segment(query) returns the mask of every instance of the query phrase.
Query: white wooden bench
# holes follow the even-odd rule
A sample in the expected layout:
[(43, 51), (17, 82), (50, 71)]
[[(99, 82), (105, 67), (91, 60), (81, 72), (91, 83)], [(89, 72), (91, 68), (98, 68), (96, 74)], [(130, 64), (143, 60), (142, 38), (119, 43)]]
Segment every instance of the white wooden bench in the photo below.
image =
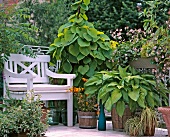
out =
[[(7, 62), (5, 62), (4, 69), (4, 77), (5, 75), (4, 82), (4, 94), (2, 95), (6, 96), (6, 86), (10, 92), (11, 97), (21, 100), (25, 96), (27, 92), (33, 89), (35, 94), (40, 94), (41, 96), (41, 100), (45, 101), (52, 100), (67, 100), (67, 116), (68, 126), (73, 126), (73, 94), (69, 92), (67, 90), (73, 86), (73, 79), (77, 76), (74, 74), (61, 74), (55, 73), (49, 70), (49, 68), (48, 64), (50, 61), (50, 56), (48, 55), (38, 55), (34, 58), (29, 57), (22, 54), (11, 54)], [(49, 84), (49, 77), (60, 79), (66, 79), (66, 82), (67, 81), (65, 85), (55, 85)]]

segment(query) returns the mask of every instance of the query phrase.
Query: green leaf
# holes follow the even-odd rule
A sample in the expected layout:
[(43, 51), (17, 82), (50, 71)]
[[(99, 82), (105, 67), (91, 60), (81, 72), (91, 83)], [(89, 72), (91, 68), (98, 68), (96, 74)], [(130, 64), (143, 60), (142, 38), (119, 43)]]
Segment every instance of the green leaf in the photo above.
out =
[(120, 77), (123, 78), (127, 76), (127, 73), (125, 68), (123, 68), (119, 65), (118, 69), (120, 74)]
[(85, 73), (89, 70), (89, 66), (87, 65), (86, 64), (83, 68), (83, 66), (79, 66), (78, 68), (78, 72), (82, 74), (82, 75), (87, 74)]
[(69, 51), (73, 56), (77, 57), (80, 52), (79, 53), (79, 48), (78, 44), (74, 44), (74, 46), (72, 43), (69, 47)]
[(83, 54), (79, 53), (78, 57), (77, 55), (77, 59), (78, 61), (82, 60), (85, 56)]
[(68, 28), (74, 25), (70, 22), (67, 23), (61, 26), (58, 30), (58, 34), (61, 33), (62, 33), (65, 28)]
[(87, 56), (90, 52), (90, 48), (88, 47), (79, 47), (79, 51), (85, 56)]
[(88, 34), (93, 38), (97, 38), (97, 30), (94, 28), (89, 28), (87, 31)]
[(125, 107), (125, 102), (123, 101), (118, 101), (116, 104), (116, 111), (119, 116), (122, 117), (124, 113)]
[(71, 63), (78, 63), (78, 61), (76, 57), (70, 54), (69, 53), (69, 58), (68, 58)]
[(90, 65), (90, 67), (94, 69), (95, 70), (96, 70), (97, 64), (98, 63), (94, 60), (93, 60)]
[(92, 77), (94, 75), (95, 71), (91, 66), (89, 70), (86, 74), (88, 77)]
[(80, 47), (86, 47), (90, 46), (90, 42), (85, 40), (86, 39), (83, 39), (79, 37), (77, 41)]
[(86, 56), (83, 60), (83, 63), (86, 64), (90, 63), (91, 62), (91, 58), (87, 57)]
[(139, 97), (139, 90), (135, 90), (133, 91), (128, 91), (128, 95), (132, 100), (137, 101)]
[[(88, 20), (88, 18), (84, 12), (82, 15), (81, 13), (82, 18), (85, 18), (83, 19)], [(87, 8), (88, 8), (88, 7), (87, 6)]]
[[(92, 85), (96, 85), (96, 84), (99, 79), (96, 75), (94, 76), (87, 80), (89, 81), (85, 82), (84, 87), (85, 85), (85, 88)], [(102, 77), (99, 75), (98, 75), (98, 76)]]
[(80, 7), (86, 11), (88, 10), (88, 6), (84, 4), (79, 5), (82, 6)]
[(65, 72), (70, 73), (72, 70), (72, 66), (68, 60), (65, 60), (63, 64), (63, 68)]
[(91, 50), (97, 50), (98, 45), (96, 45), (98, 44), (93, 42), (90, 47), (91, 47)]
[(154, 96), (152, 92), (148, 92), (147, 97), (146, 95), (147, 105), (148, 105), (153, 108), (155, 105), (154, 100)]
[(90, 0), (83, 0), (83, 1), (85, 5), (89, 5), (90, 4)]
[(100, 34), (101, 37), (105, 39), (103, 40), (110, 40), (110, 38), (105, 34)]
[(124, 101), (128, 103), (129, 101), (128, 93), (124, 90), (122, 88), (121, 93), (122, 91)]
[(65, 41), (69, 42), (72, 41), (76, 34), (77, 33), (72, 33), (71, 30), (67, 30), (66, 32), (65, 30), (64, 36), (65, 34), (64, 38), (65, 36)]
[(122, 94), (119, 89), (114, 89), (112, 93), (111, 94), (112, 103), (114, 104), (115, 103), (122, 97)]
[(84, 33), (83, 36), (87, 41), (92, 41), (92, 37), (86, 33)]
[(96, 90), (97, 92), (99, 88), (96, 86), (88, 86), (87, 88), (86, 86), (85, 93), (86, 94), (95, 94)]
[(103, 43), (102, 41), (99, 41), (97, 42), (101, 48), (105, 50), (109, 50), (110, 48)]
[(143, 108), (145, 108), (145, 97), (144, 93), (141, 93), (137, 101), (139, 106)]
[(113, 105), (111, 97), (109, 97), (106, 102), (105, 105), (105, 109), (110, 112), (112, 108), (112, 103)]
[(78, 39), (78, 36), (74, 37), (71, 41), (69, 41), (64, 45), (66, 46), (70, 45)]

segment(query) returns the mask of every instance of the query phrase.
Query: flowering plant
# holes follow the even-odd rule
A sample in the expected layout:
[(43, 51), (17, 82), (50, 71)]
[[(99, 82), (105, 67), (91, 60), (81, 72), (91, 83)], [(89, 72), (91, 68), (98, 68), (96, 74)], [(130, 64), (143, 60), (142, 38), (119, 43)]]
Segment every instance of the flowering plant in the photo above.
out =
[[(97, 99), (96, 95), (90, 96), (89, 98), (88, 94), (85, 94), (85, 92), (84, 88), (77, 87), (73, 87), (68, 90), (71, 92), (73, 92), (74, 98), (74, 106), (79, 110), (77, 111), (89, 112), (93, 112), (97, 111), (98, 104), (97, 103)], [(82, 79), (85, 83), (87, 80), (88, 79), (82, 78)]]

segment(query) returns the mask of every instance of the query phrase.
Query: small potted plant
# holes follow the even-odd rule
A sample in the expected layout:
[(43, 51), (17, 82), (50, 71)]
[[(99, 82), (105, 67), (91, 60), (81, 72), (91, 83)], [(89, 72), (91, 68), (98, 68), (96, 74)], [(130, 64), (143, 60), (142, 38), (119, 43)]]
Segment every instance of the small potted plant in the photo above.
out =
[(154, 109), (147, 107), (143, 109), (140, 115), (134, 117), (127, 120), (125, 124), (125, 129), (126, 133), (127, 133), (132, 136), (154, 136), (155, 132), (155, 127), (159, 126), (158, 125), (157, 117), (156, 112)]
[(160, 101), (160, 96), (162, 96), (164, 103), (167, 104), (168, 97), (167, 97), (166, 93), (170, 93), (169, 92), (161, 82), (157, 83), (154, 75), (148, 74), (141, 74), (136, 70), (132, 67), (128, 66), (124, 68), (123, 69), (120, 65), (117, 69), (110, 71), (101, 71), (96, 74), (89, 79), (85, 84), (85, 93), (89, 95), (89, 96), (92, 95), (97, 94), (98, 96), (98, 100), (100, 100), (101, 99), (107, 110), (110, 111), (114, 108), (116, 109), (117, 114), (121, 117), (122, 117), (127, 105), (130, 109), (133, 113), (136, 109), (140, 108), (144, 108), (147, 106), (153, 108), (156, 106), (160, 106), (162, 105)]
[[(90, 96), (89, 98), (88, 94), (85, 94), (85, 92), (84, 88), (80, 88), (80, 87), (78, 88), (74, 87), (70, 89), (70, 92), (73, 92), (74, 98), (74, 105), (77, 109), (78, 110), (79, 126), (80, 128), (84, 128), (89, 129), (96, 128), (97, 126), (97, 109), (98, 105), (97, 103), (97, 99), (96, 95)], [(82, 79), (85, 83), (87, 80), (88, 79), (82, 78)]]
[(31, 93), (26, 96), (26, 98), (20, 101), (10, 98), (10, 100), (3, 100), (7, 103), (4, 104), (5, 108), (5, 111), (0, 114), (1, 115), (0, 120), (0, 135), (3, 136), (7, 135), (12, 137), (16, 136), (18, 137), (22, 135), (22, 136), (29, 137), (39, 136), (44, 133), (47, 129), (48, 126), (47, 121), (47, 113), (45, 119), (44, 112), (44, 108), (42, 111), (42, 103), (39, 96), (37, 99), (31, 90)]

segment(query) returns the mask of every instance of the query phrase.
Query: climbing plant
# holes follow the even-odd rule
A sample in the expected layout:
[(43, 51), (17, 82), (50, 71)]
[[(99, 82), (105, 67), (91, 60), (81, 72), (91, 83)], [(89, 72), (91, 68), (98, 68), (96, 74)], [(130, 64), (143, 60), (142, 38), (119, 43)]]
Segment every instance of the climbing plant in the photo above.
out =
[(109, 61), (112, 50), (110, 44), (110, 40), (108, 36), (102, 32), (97, 30), (92, 23), (88, 22), (88, 17), (86, 16), (86, 12), (89, 8), (90, 0), (79, 0), (72, 4), (73, 15), (72, 15), (68, 18), (68, 22), (60, 27), (58, 31), (58, 36), (50, 46), (49, 51), (49, 52), (52, 56), (54, 60), (53, 61), (57, 59), (61, 59), (61, 70), (66, 73), (73, 73), (77, 75), (76, 79), (74, 81), (74, 86), (80, 86), (82, 85), (81, 80), (83, 77), (88, 78), (92, 76), (96, 71), (107, 69), (112, 67), (110, 62)]

